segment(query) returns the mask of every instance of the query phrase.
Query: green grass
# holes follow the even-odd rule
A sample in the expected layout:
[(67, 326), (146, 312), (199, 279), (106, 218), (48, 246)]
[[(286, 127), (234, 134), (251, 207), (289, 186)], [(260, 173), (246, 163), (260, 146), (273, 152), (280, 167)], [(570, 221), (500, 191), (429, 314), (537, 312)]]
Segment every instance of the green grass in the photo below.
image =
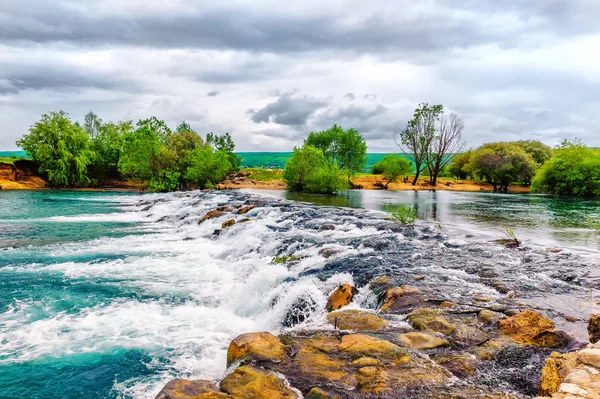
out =
[(271, 169), (261, 168), (246, 168), (241, 170), (246, 173), (248, 179), (263, 182), (277, 180), (282, 180), (282, 171), (275, 169), (276, 170)]

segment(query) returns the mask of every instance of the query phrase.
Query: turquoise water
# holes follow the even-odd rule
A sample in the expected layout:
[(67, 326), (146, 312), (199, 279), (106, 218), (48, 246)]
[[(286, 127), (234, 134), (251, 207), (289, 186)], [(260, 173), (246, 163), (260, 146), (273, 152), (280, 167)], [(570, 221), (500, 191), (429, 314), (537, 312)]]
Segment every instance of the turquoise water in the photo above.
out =
[[(324, 307), (329, 290), (342, 282), (354, 283), (381, 271), (366, 269), (361, 261), (374, 250), (362, 244), (382, 237), (378, 225), (385, 222), (381, 212), (323, 207), (272, 204), (249, 212), (253, 222), (237, 225), (216, 237), (213, 233), (227, 217), (197, 224), (206, 211), (220, 205), (247, 201), (251, 191), (136, 195), (121, 193), (53, 191), (0, 192), (0, 398), (153, 398), (163, 384), (174, 377), (220, 379), (225, 372), (225, 352), (231, 339), (246, 331), (278, 331), (288, 308), (299, 296), (308, 293)], [(533, 302), (551, 304), (556, 311), (573, 307), (599, 279), (592, 259), (598, 259), (600, 234), (585, 228), (585, 216), (598, 211), (600, 202), (550, 197), (475, 193), (354, 191), (337, 197), (308, 196), (262, 191), (255, 195), (285, 197), (291, 200), (380, 211), (390, 204), (409, 203), (417, 207), (426, 235), (439, 224), (450, 242), (447, 253), (440, 252), (441, 242), (426, 240), (408, 250), (410, 244), (389, 233), (389, 254), (381, 258), (384, 273), (441, 275), (429, 283), (454, 295), (476, 292), (493, 297), (498, 294), (462, 271), (448, 281), (447, 270), (470, 262), (492, 264), (498, 258), (498, 275), (506, 274), (505, 282)], [(489, 257), (490, 240), (499, 236), (498, 226), (512, 226), (532, 250), (511, 252), (496, 248)], [(274, 256), (297, 253), (307, 258), (293, 269), (270, 262)], [(318, 255), (322, 245), (338, 245), (341, 259), (326, 260)], [(338, 223), (336, 231), (317, 232), (321, 223)], [(420, 265), (410, 251), (422, 251), (429, 256)], [(567, 254), (570, 250), (586, 253), (586, 261)], [(475, 246), (463, 251), (459, 240), (467, 240)], [(397, 264), (418, 268), (410, 271), (394, 270)], [(547, 246), (565, 250), (559, 254), (548, 253)], [(523, 253), (535, 260), (522, 261)]]

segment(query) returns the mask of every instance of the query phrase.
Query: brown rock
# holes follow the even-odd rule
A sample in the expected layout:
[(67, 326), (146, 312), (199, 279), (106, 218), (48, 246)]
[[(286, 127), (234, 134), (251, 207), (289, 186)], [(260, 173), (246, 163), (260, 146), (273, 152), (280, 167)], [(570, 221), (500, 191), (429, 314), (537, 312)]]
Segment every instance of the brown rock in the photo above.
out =
[[(362, 334), (350, 334), (342, 337), (341, 343), (337, 346), (340, 352), (344, 352), (365, 355), (400, 354), (404, 353), (403, 349), (396, 345), (388, 341), (387, 341)], [(411, 360), (407, 355), (403, 362), (405, 363)]]
[(426, 330), (435, 332), (439, 332), (443, 334), (448, 335), (455, 331), (456, 327), (449, 322), (445, 317), (443, 311), (438, 309), (422, 308), (414, 311), (407, 316), (407, 318), (414, 328), (421, 330)]
[(501, 313), (491, 311), (491, 310), (484, 309), (478, 312), (478, 319), (481, 323), (489, 325), (494, 324), (500, 320), (501, 319), (505, 317), (505, 315)]
[(238, 214), (245, 214), (251, 210), (255, 208), (255, 206), (249, 205), (251, 206), (246, 206), (239, 209)]
[(369, 284), (370, 288), (376, 295), (380, 295), (386, 291), (387, 289), (392, 288), (392, 282), (390, 278), (386, 276), (380, 276), (376, 278)]
[(409, 347), (415, 349), (423, 350), (432, 349), (440, 347), (449, 346), (450, 344), (447, 340), (433, 335), (421, 332), (409, 332), (400, 335), (399, 340), (404, 346)]
[(216, 210), (220, 212), (230, 212), (234, 210), (234, 208), (228, 205), (224, 205), (224, 206), (217, 207)]
[(375, 331), (383, 328), (387, 326), (388, 322), (375, 314), (359, 310), (343, 310), (329, 313), (327, 316), (328, 322), (341, 330), (370, 331)]
[(235, 220), (234, 219), (230, 219), (222, 223), (222, 224), (221, 228), (224, 229), (228, 227), (233, 226), (235, 224)]
[(530, 310), (526, 310), (513, 316), (499, 321), (499, 327), (500, 331), (512, 338), (515, 341), (522, 344), (529, 344), (544, 347), (555, 348), (565, 346), (568, 340), (564, 333), (554, 331), (554, 323), (548, 319), (543, 317), (538, 313)]
[(457, 304), (453, 302), (449, 301), (442, 301), (439, 306), (442, 308), (452, 308), (457, 306)]
[[(218, 387), (213, 382), (205, 380), (196, 380), (174, 379), (166, 384), (156, 397), (155, 399), (196, 399), (202, 397), (201, 395), (210, 393), (223, 395), (221, 396), (227, 399), (228, 395), (220, 393)], [(215, 396), (216, 399), (219, 396)]]
[(327, 305), (327, 310), (330, 312), (338, 309), (351, 303), (354, 296), (358, 291), (356, 288), (348, 284), (342, 284), (337, 287), (330, 296)]
[(237, 399), (295, 399), (299, 396), (293, 391), (287, 387), (285, 383), (274, 375), (266, 371), (250, 366), (243, 366), (238, 368), (224, 379), (220, 385), (222, 391), (231, 395)]
[(260, 332), (256, 333), (246, 333), (239, 336), (232, 340), (228, 348), (227, 355), (227, 364), (228, 366), (241, 359), (249, 358), (262, 360), (281, 361), (285, 356), (285, 346), (274, 336), (267, 332)]
[(439, 357), (434, 360), (441, 365), (449, 371), (454, 375), (460, 378), (466, 378), (470, 376), (475, 374), (477, 370), (474, 364), (476, 362), (476, 358), (472, 355), (466, 354), (456, 356), (447, 356)]
[(310, 390), (305, 397), (305, 399), (342, 399), (341, 396), (327, 392), (319, 388), (315, 387)]
[(578, 360), (583, 363), (590, 365), (597, 368), (600, 368), (600, 349), (596, 348), (587, 348), (580, 351), (578, 355)]
[(600, 314), (594, 314), (589, 316), (588, 321), (588, 325), (587, 329), (589, 334), (589, 339), (591, 343), (595, 343), (599, 341), (600, 339)]
[(380, 310), (384, 313), (392, 308), (395, 310), (402, 310), (413, 307), (422, 302), (422, 294), (420, 290), (411, 286), (400, 286), (402, 287), (397, 287), (386, 290)]
[(350, 363), (354, 366), (362, 367), (371, 366), (376, 366), (380, 364), (380, 361), (374, 358), (370, 357), (361, 357), (351, 362), (353, 363)]
[(222, 216), (224, 213), (217, 210), (212, 210), (208, 212), (200, 219), (199, 224), (202, 223), (207, 220)]
[(561, 381), (559, 374), (559, 369), (561, 361), (559, 357), (551, 357), (546, 359), (544, 367), (542, 369), (541, 374), (540, 385), (538, 389), (538, 394), (541, 396), (550, 396), (556, 392), (557, 392)]

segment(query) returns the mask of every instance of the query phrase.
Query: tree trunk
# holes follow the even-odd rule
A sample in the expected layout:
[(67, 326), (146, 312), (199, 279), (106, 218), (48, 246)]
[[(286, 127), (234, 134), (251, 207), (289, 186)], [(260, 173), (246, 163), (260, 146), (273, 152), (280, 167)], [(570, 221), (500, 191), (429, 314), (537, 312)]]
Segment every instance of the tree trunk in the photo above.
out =
[(431, 183), (432, 186), (436, 186), (437, 182), (438, 173), (436, 172), (434, 172), (434, 174), (432, 178)]
[(417, 170), (417, 171), (413, 180), (412, 185), (415, 186), (418, 180), (420, 174), (420, 170)]

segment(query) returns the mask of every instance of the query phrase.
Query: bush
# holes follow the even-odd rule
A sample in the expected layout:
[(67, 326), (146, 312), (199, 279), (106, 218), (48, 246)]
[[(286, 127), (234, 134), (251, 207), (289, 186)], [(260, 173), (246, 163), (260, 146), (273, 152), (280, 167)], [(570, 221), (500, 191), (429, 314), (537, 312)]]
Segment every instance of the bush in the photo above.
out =
[(160, 192), (168, 192), (176, 190), (179, 184), (180, 174), (179, 172), (165, 171), (159, 175), (160, 177), (153, 179), (150, 183), (148, 187), (149, 191)]
[(416, 220), (417, 216), (416, 215), (416, 210), (413, 206), (401, 204), (401, 205), (392, 206), (388, 206), (388, 212), (390, 212), (391, 216), (395, 221), (400, 223), (404, 225), (413, 224)]
[(384, 180), (386, 180), (386, 184), (384, 185), (384, 189), (387, 189), (389, 184), (397, 181), (400, 177), (409, 175), (412, 171), (412, 163), (407, 159), (401, 156), (397, 155), (387, 155), (380, 161), (379, 161), (383, 176)]
[(451, 177), (455, 177), (462, 180), (469, 178), (469, 174), (467, 166), (473, 153), (472, 149), (465, 152), (454, 156), (448, 168), (448, 172)]
[(532, 182), (532, 191), (537, 192), (570, 196), (593, 197), (600, 197), (600, 149), (592, 149), (578, 143), (564, 142), (559, 148), (555, 150), (555, 155), (539, 169)]
[(370, 173), (376, 175), (384, 174), (383, 173), (383, 166), (382, 161), (378, 161), (378, 162), (374, 164), (371, 168)]
[(332, 164), (328, 164), (322, 151), (309, 145), (294, 148), (294, 153), (291, 159), (287, 163), (283, 172), (283, 178), (290, 190), (315, 193), (333, 193), (346, 187), (346, 183), (343, 178), (339, 176), (339, 170), (337, 166)]
[(199, 188), (211, 188), (224, 179), (227, 175), (233, 171), (229, 155), (223, 151), (216, 151), (209, 145), (205, 145), (195, 149), (191, 155), (190, 165), (185, 176), (185, 180), (191, 184)]

